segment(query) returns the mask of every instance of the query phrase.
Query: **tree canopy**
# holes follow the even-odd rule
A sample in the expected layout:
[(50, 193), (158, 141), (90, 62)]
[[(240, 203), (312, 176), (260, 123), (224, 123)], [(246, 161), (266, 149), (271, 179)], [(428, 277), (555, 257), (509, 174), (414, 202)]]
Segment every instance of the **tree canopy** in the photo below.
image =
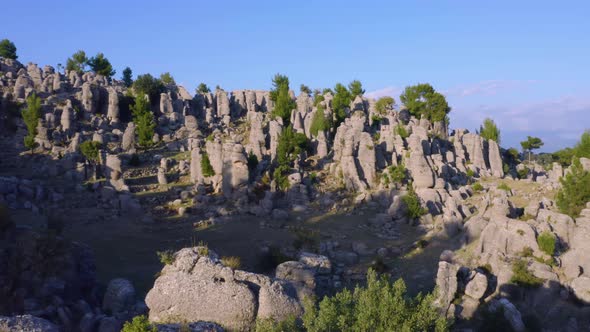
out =
[(147, 94), (149, 97), (151, 102), (154, 103), (158, 100), (160, 93), (164, 92), (165, 88), (163, 82), (159, 79), (155, 78), (150, 74), (142, 74), (144, 75), (139, 75), (133, 84), (133, 88), (137, 94)]
[(138, 137), (138, 142), (140, 146), (145, 147), (150, 147), (153, 143), (154, 130), (156, 126), (153, 114), (150, 109), (149, 103), (143, 94), (140, 94), (135, 97), (135, 103), (131, 106), (133, 117), (133, 121), (136, 126), (136, 130)]
[(88, 62), (88, 59), (85, 52), (86, 51), (80, 50), (78, 51), (72, 55), (72, 57), (67, 59), (66, 66), (66, 70), (69, 71), (75, 71), (81, 74), (85, 71), (86, 66)]
[(196, 93), (200, 93), (203, 94), (211, 92), (210, 88), (204, 83), (200, 83), (197, 88), (196, 91)]
[(395, 102), (394, 98), (393, 98), (389, 96), (386, 96), (379, 98), (375, 104), (375, 109), (378, 114), (383, 116), (385, 115), (394, 108)]
[(528, 151), (529, 153), (529, 160), (530, 162), (532, 151), (533, 150), (538, 149), (544, 145), (543, 141), (539, 138), (537, 137), (527, 136), (527, 140), (521, 142), (520, 144), (524, 151)]
[(16, 60), (18, 57), (16, 53), (17, 49), (14, 43), (7, 39), (4, 39), (0, 41), (0, 57), (8, 58), (11, 59)]
[(311, 95), (312, 93), (311, 89), (307, 86), (303, 84), (301, 84), (300, 87), (300, 92), (303, 93), (308, 94), (306, 95)]
[(348, 88), (350, 92), (351, 96), (351, 99), (353, 99), (357, 97), (358, 96), (362, 96), (365, 92), (365, 91), (362, 87), (362, 83), (358, 80), (353, 80), (353, 81), (349, 83)]
[(172, 75), (168, 72), (165, 72), (160, 75), (160, 79), (162, 82), (163, 83), (167, 85), (170, 84), (175, 84), (175, 81)]
[(332, 107), (334, 111), (335, 123), (336, 127), (345, 120), (350, 104), (352, 100), (352, 95), (344, 85), (337, 83), (334, 89), (335, 91), (334, 97), (332, 101)]
[(32, 150), (35, 146), (35, 137), (37, 133), (37, 127), (39, 120), (41, 117), (41, 99), (34, 93), (26, 99), (27, 104), (27, 108), (22, 111), (22, 117), (24, 121), (27, 128), (28, 134), (24, 138), (24, 143), (26, 147)]
[(91, 70), (97, 74), (110, 78), (115, 75), (116, 71), (113, 68), (109, 60), (105, 57), (103, 53), (98, 53), (97, 55), (89, 59), (87, 63)]
[(276, 74), (272, 80), (273, 88), (270, 92), (270, 98), (275, 104), (272, 113), (273, 116), (282, 118), (284, 126), (289, 124), (292, 110), (296, 108), (296, 103), (291, 97), (289, 93), (289, 80), (287, 76), (279, 74)]
[(122, 80), (125, 86), (128, 87), (132, 86), (133, 82), (132, 75), (132, 71), (130, 67), (127, 67), (123, 70), (122, 75)]
[(585, 207), (586, 203), (590, 201), (590, 172), (584, 170), (579, 159), (574, 157), (571, 168), (571, 172), (569, 172), (563, 177), (560, 180), (562, 186), (556, 197), (556, 203), (561, 212), (569, 215), (574, 218), (578, 217), (580, 213)]
[(419, 119), (423, 117), (433, 122), (444, 121), (448, 122), (448, 119), (447, 115), (451, 110), (444, 96), (434, 90), (434, 88), (429, 84), (418, 84), (416, 85), (406, 87), (400, 98), (402, 102), (407, 108), (411, 115), (412, 115)]
[(480, 127), (480, 136), (487, 140), (492, 140), (500, 144), (500, 131), (495, 123), (492, 119), (488, 118), (486, 118), (483, 123)]
[(99, 158), (99, 151), (101, 144), (98, 142), (89, 140), (84, 142), (80, 144), (80, 150), (85, 159), (92, 163), (98, 162)]

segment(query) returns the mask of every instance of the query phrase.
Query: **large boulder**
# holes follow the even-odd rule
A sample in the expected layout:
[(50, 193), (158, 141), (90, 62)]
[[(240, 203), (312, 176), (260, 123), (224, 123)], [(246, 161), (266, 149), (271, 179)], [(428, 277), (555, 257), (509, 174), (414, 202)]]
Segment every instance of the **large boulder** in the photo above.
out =
[(5, 332), (59, 332), (59, 327), (44, 319), (37, 317), (29, 315), (21, 315), (23, 316), (4, 317), (0, 316), (0, 331)]
[(132, 308), (136, 301), (136, 296), (135, 289), (132, 283), (126, 279), (118, 278), (110, 281), (104, 296), (103, 303), (103, 310), (114, 314), (117, 313), (127, 311)]
[(436, 284), (438, 288), (438, 293), (437, 304), (446, 312), (454, 298), (458, 288), (457, 275), (458, 269), (459, 271), (459, 266), (449, 263), (445, 261), (440, 261), (438, 265), (438, 270), (436, 280)]

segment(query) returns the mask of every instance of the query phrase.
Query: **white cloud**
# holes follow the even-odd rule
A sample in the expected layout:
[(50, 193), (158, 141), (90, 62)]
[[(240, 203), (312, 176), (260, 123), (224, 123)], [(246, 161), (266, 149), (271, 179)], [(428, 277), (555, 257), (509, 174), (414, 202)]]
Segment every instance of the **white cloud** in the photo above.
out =
[(465, 97), (477, 95), (485, 95), (487, 96), (494, 95), (505, 90), (521, 87), (535, 83), (535, 80), (486, 80), (470, 84), (453, 87), (443, 91), (443, 94), (452, 96)]
[(402, 93), (403, 89), (398, 87), (390, 86), (384, 88), (366, 93), (365, 94), (366, 97), (375, 99), (386, 96), (391, 96), (396, 98), (394, 99), (398, 99), (398, 96)]

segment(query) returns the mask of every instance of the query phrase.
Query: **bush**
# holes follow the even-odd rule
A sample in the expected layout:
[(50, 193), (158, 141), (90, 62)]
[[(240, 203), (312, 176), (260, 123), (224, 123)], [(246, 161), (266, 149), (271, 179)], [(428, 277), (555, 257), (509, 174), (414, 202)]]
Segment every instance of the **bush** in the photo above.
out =
[(289, 93), (289, 80), (287, 76), (279, 74), (276, 74), (273, 80), (273, 88), (270, 92), (270, 98), (275, 104), (272, 113), (273, 116), (282, 118), (284, 126), (289, 124), (292, 110), (296, 108), (296, 103), (291, 97)]
[(215, 175), (215, 172), (210, 162), (210, 160), (207, 153), (203, 152), (200, 163), (203, 176), (206, 177), (210, 177)]
[(474, 173), (473, 169), (469, 168), (466, 171), (466, 176), (470, 178), (471, 178), (475, 176), (475, 171)]
[(509, 281), (513, 283), (523, 287), (539, 287), (543, 281), (539, 278), (533, 275), (528, 269), (526, 261), (522, 260), (518, 260), (513, 263), (512, 269), (513, 275)]
[(378, 125), (383, 119), (380, 115), (377, 115), (375, 114), (371, 116), (371, 121), (372, 121), (374, 125)]
[(487, 117), (484, 121), (482, 126), (480, 126), (480, 136), (485, 139), (488, 140), (492, 140), (500, 144), (500, 131), (493, 120)]
[(578, 217), (580, 213), (585, 207), (586, 203), (590, 201), (590, 172), (584, 170), (579, 159), (575, 158), (569, 172), (565, 176), (560, 179), (561, 185), (562, 185), (556, 196), (556, 203), (560, 211), (574, 218)]
[(362, 87), (362, 83), (358, 80), (354, 80), (348, 85), (348, 89), (350, 92), (352, 99), (356, 98), (358, 96), (362, 96), (365, 92), (365, 91)]
[(16, 53), (17, 49), (14, 43), (7, 39), (3, 39), (0, 43), (0, 57), (8, 58), (11, 59), (16, 60), (18, 57)]
[(497, 188), (501, 190), (507, 191), (511, 191), (511, 189), (506, 183), (503, 183), (499, 184)]
[(312, 119), (310, 130), (310, 132), (313, 136), (317, 137), (319, 131), (325, 131), (330, 129), (330, 123), (329, 119), (326, 118), (324, 108), (323, 106), (319, 106)]
[(526, 166), (525, 168), (518, 170), (517, 173), (519, 179), (525, 179), (527, 178), (529, 173), (529, 170)]
[(400, 98), (410, 113), (412, 115), (419, 119), (423, 117), (433, 122), (444, 121), (448, 122), (447, 114), (449, 113), (451, 109), (443, 95), (435, 91), (433, 87), (429, 84), (420, 84), (406, 87)]
[(140, 94), (135, 97), (135, 103), (131, 106), (133, 117), (133, 121), (136, 126), (136, 132), (138, 136), (138, 144), (142, 147), (148, 147), (153, 145), (153, 141), (154, 131), (156, 125), (153, 114), (151, 111), (149, 103), (143, 95)]
[(255, 332), (297, 332), (303, 330), (298, 326), (296, 316), (291, 315), (285, 319), (281, 321), (277, 321), (271, 318), (263, 319), (259, 318), (256, 320)]
[(332, 107), (334, 111), (335, 125), (337, 127), (343, 122), (347, 115), (347, 111), (349, 107), (352, 100), (352, 95), (342, 84), (338, 83), (335, 87), (335, 94), (332, 100)]
[(171, 84), (175, 84), (175, 81), (172, 75), (168, 72), (165, 72), (160, 75), (160, 80), (161, 80), (163, 84), (167, 85)]
[(291, 125), (290, 125), (284, 129), (278, 139), (277, 154), (277, 158), (278, 166), (273, 173), (273, 177), (281, 190), (288, 189), (289, 185), (287, 175), (291, 168), (291, 163), (307, 148), (308, 144), (307, 137), (302, 133), (295, 133)]
[(393, 109), (395, 102), (394, 98), (393, 98), (389, 96), (387, 96), (379, 98), (375, 104), (375, 109), (377, 113), (383, 116)]
[(225, 256), (221, 258), (221, 261), (223, 265), (235, 270), (240, 268), (241, 266), (241, 261), (240, 257), (234, 256)]
[(171, 250), (166, 250), (164, 251), (157, 251), (156, 253), (161, 263), (165, 265), (170, 265), (174, 263), (174, 252)]
[(89, 59), (87, 63), (91, 69), (95, 73), (109, 78), (115, 75), (116, 71), (112, 67), (110, 61), (105, 57), (103, 53), (98, 53), (96, 56)]
[(394, 165), (389, 166), (383, 174), (382, 177), (385, 184), (387, 186), (391, 183), (399, 184), (403, 184), (405, 181), (407, 177), (407, 172), (404, 165), (402, 164), (397, 165), (399, 166), (392, 166)]
[(102, 145), (98, 142), (94, 141), (85, 141), (79, 145), (80, 149), (80, 150), (83, 156), (90, 162), (98, 162), (99, 158), (99, 150), (101, 146)]
[(479, 192), (483, 190), (484, 189), (481, 183), (477, 182), (472, 185), (472, 188), (475, 192)]
[(303, 93), (308, 94), (306, 95), (311, 95), (312, 92), (310, 88), (307, 86), (303, 84), (301, 84), (300, 87), (300, 92)]
[(313, 106), (315, 107), (319, 107), (320, 104), (324, 101), (325, 101), (325, 97), (321, 94), (317, 93), (315, 94), (314, 95), (314, 99)]
[(353, 292), (345, 289), (331, 297), (326, 297), (316, 306), (313, 300), (306, 298), (304, 302), (305, 311), (302, 318), (304, 326), (308, 332), (339, 331), (449, 331), (449, 323), (444, 316), (440, 314), (434, 304), (435, 296), (431, 294), (426, 295), (418, 294), (414, 299), (406, 295), (407, 289), (403, 280), (399, 279), (393, 283), (385, 276), (378, 277), (372, 269), (367, 272), (367, 283), (366, 287), (357, 286)]
[(427, 210), (422, 207), (419, 198), (413, 190), (410, 190), (408, 194), (402, 196), (402, 200), (407, 208), (406, 212), (406, 216), (411, 219), (419, 218), (427, 213)]
[(158, 330), (155, 326), (150, 323), (148, 319), (145, 315), (137, 316), (130, 322), (125, 322), (121, 332), (158, 332)]
[(406, 128), (402, 125), (398, 125), (397, 127), (396, 125), (395, 133), (400, 136), (401, 136), (402, 139), (405, 139), (409, 137), (409, 134)]
[(196, 91), (198, 93), (203, 94), (210, 93), (211, 91), (209, 87), (204, 83), (200, 83), (197, 88)]
[(207, 256), (209, 255), (209, 251), (208, 244), (202, 241), (199, 241), (198, 245), (197, 243), (197, 251), (198, 255), (203, 256)]
[(32, 150), (35, 146), (35, 142), (34, 139), (37, 133), (37, 127), (39, 120), (41, 117), (41, 99), (34, 93), (26, 98), (27, 104), (27, 108), (22, 111), (22, 117), (24, 121), (27, 128), (28, 133), (24, 140), (25, 145), (27, 148)]
[(537, 242), (541, 250), (548, 255), (553, 256), (554, 252), (555, 252), (556, 240), (555, 236), (551, 233), (546, 231), (546, 232), (541, 233), (537, 238)]
[(66, 70), (69, 71), (75, 71), (81, 74), (84, 72), (88, 61), (85, 51), (81, 50), (78, 51), (72, 55), (72, 57), (67, 59), (66, 64)]

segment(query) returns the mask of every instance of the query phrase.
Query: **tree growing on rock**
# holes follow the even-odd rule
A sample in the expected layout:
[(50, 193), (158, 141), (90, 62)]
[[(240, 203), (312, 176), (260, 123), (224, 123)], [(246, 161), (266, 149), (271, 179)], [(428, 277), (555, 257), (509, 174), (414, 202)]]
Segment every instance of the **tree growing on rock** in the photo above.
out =
[(367, 274), (367, 283), (365, 287), (358, 286), (352, 291), (345, 289), (331, 297), (327, 296), (316, 306), (313, 300), (308, 298), (304, 302), (305, 311), (302, 318), (304, 327), (309, 332), (354, 331), (448, 331), (450, 325), (444, 316), (439, 313), (434, 303), (435, 299), (434, 294), (419, 295), (414, 298), (408, 296), (406, 286), (403, 280), (399, 279), (393, 283), (384, 275), (378, 277), (376, 272), (370, 269)]
[(560, 180), (562, 186), (558, 192), (556, 198), (556, 203), (561, 212), (575, 218), (579, 216), (580, 212), (584, 209), (585, 205), (590, 201), (590, 172), (584, 170), (579, 158), (574, 158), (570, 171), (563, 177)]
[(18, 57), (16, 53), (17, 49), (14, 43), (7, 39), (4, 39), (0, 41), (0, 57), (16, 60)]
[(312, 93), (311, 89), (307, 86), (303, 84), (301, 84), (300, 87), (300, 92), (303, 93), (308, 94), (306, 95), (311, 95)]
[(115, 75), (116, 71), (113, 68), (109, 60), (105, 57), (103, 53), (98, 53), (97, 55), (89, 59), (87, 63), (88, 65), (94, 73), (110, 78)]
[(211, 92), (210, 88), (204, 83), (200, 83), (197, 88), (196, 91), (196, 93), (204, 94), (209, 93)]
[(395, 101), (393, 97), (387, 96), (385, 96), (378, 99), (375, 104), (375, 109), (378, 114), (382, 116), (384, 116), (389, 112), (394, 109)]
[(493, 120), (489, 118), (486, 118), (483, 123), (480, 127), (480, 131), (479, 133), (481, 137), (487, 140), (492, 140), (499, 144), (500, 144), (500, 131)]
[(354, 80), (348, 84), (348, 91), (349, 89), (351, 95), (351, 99), (353, 99), (357, 97), (358, 96), (362, 96), (365, 92), (365, 91), (362, 87), (362, 83), (358, 80)]
[(317, 110), (312, 118), (311, 126), (310, 129), (310, 133), (317, 138), (318, 132), (323, 131), (329, 130), (330, 128), (330, 119), (328, 119), (325, 115), (324, 107), (321, 105), (319, 105)]
[(574, 148), (575, 154), (578, 158), (590, 158), (590, 130), (586, 130), (582, 135), (579, 142), (578, 142)]
[(136, 132), (138, 136), (138, 142), (139, 146), (144, 147), (148, 147), (153, 145), (154, 130), (156, 126), (153, 114), (151, 111), (149, 102), (148, 101), (143, 94), (135, 96), (135, 103), (131, 106), (133, 118), (133, 122), (135, 123), (136, 127)]
[(39, 120), (41, 117), (41, 99), (34, 93), (26, 99), (27, 103), (27, 107), (22, 112), (22, 117), (24, 121), (27, 128), (28, 134), (24, 138), (24, 142), (25, 146), (32, 151), (35, 146), (35, 137), (37, 133), (37, 128)]
[(288, 189), (289, 185), (287, 176), (291, 168), (291, 164), (295, 161), (298, 155), (307, 148), (307, 138), (304, 134), (295, 132), (290, 124), (287, 128), (285, 128), (279, 137), (277, 148), (277, 161), (278, 165), (273, 174), (273, 176), (279, 188), (282, 190)]
[(520, 143), (524, 151), (527, 152), (528, 150), (529, 159), (529, 163), (531, 160), (532, 150), (538, 149), (544, 145), (544, 143), (541, 139), (537, 137), (527, 136), (527, 140), (523, 141)]
[(350, 106), (352, 99), (352, 95), (343, 84), (338, 83), (335, 87), (335, 92), (334, 97), (332, 101), (332, 107), (334, 111), (335, 125), (337, 127), (344, 121), (347, 115), (347, 112)]
[(289, 80), (287, 76), (279, 74), (276, 74), (272, 81), (273, 83), (273, 88), (270, 92), (270, 98), (275, 104), (272, 113), (273, 117), (280, 117), (283, 121), (283, 125), (288, 125), (291, 117), (292, 110), (296, 108), (296, 103), (291, 97), (289, 93)]
[(202, 174), (205, 177), (210, 177), (215, 175), (215, 172), (210, 162), (210, 160), (207, 153), (205, 151), (202, 155), (200, 163)]
[(139, 75), (133, 84), (133, 88), (136, 94), (143, 94), (148, 95), (151, 103), (156, 103), (159, 99), (160, 94), (165, 91), (165, 87), (163, 83), (160, 79), (155, 78), (150, 74), (142, 74), (144, 75)]
[(175, 84), (175, 81), (173, 77), (169, 72), (165, 72), (160, 75), (160, 80), (166, 85)]
[(448, 123), (448, 119), (447, 115), (451, 110), (444, 96), (436, 91), (430, 84), (419, 84), (406, 87), (400, 98), (402, 102), (407, 108), (411, 115), (412, 115), (419, 119), (423, 117), (432, 122), (444, 121)]
[(86, 166), (89, 164), (93, 169), (93, 178), (96, 179), (96, 175), (97, 171), (96, 166), (98, 165), (99, 157), (99, 152), (101, 145), (99, 142), (93, 141), (86, 141), (80, 144), (80, 150), (85, 159), (85, 178), (87, 178), (87, 170)]
[(85, 71), (86, 66), (88, 62), (88, 59), (85, 52), (86, 51), (80, 50), (78, 51), (72, 55), (72, 57), (67, 59), (66, 66), (66, 70), (69, 71), (75, 71), (81, 74)]
[(133, 83), (132, 75), (132, 71), (130, 67), (127, 67), (123, 70), (122, 75), (122, 80), (125, 86), (127, 87), (131, 87)]

